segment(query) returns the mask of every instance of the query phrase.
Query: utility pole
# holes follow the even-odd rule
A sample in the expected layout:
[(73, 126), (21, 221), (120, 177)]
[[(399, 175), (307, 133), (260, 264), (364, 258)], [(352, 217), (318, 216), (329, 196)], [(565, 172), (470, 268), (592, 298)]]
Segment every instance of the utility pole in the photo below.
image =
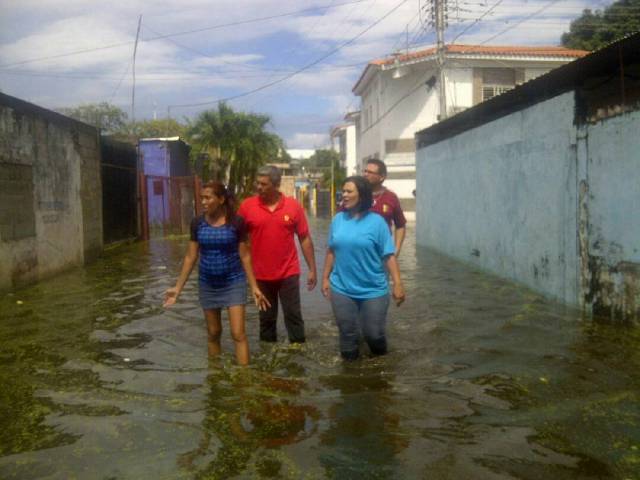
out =
[(131, 111), (132, 127), (135, 123), (135, 94), (136, 78), (136, 74), (135, 70), (137, 49), (140, 31), (141, 29), (142, 15), (140, 15), (139, 18), (135, 42), (134, 46), (132, 68), (132, 81), (133, 79), (132, 88), (132, 96)]
[(330, 213), (332, 217), (335, 215), (336, 205), (336, 196), (335, 179), (334, 166), (334, 162), (333, 158), (330, 159), (331, 163), (331, 186), (330, 190), (331, 200), (331, 204)]
[(439, 110), (440, 112), (439, 119), (441, 121), (448, 117), (447, 115), (445, 80), (444, 68), (445, 60), (445, 54), (444, 33), (446, 26), (446, 22), (445, 13), (447, 0), (433, 0), (434, 4), (434, 9), (435, 25), (437, 36), (437, 62), (439, 73), (438, 91), (439, 95)]

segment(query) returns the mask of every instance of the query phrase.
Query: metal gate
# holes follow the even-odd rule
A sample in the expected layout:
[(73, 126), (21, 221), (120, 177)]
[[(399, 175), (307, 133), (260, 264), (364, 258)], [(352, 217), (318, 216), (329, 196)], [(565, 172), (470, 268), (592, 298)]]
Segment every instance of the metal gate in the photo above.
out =
[(169, 177), (150, 175), (140, 175), (140, 188), (142, 204), (143, 229), (143, 239), (161, 236), (188, 234), (190, 223), (196, 212), (196, 187), (197, 177), (193, 176), (183, 177)]
[(107, 137), (101, 137), (101, 150), (103, 225), (103, 235), (105, 244), (138, 237), (138, 223), (137, 180), (137, 156), (135, 148), (129, 144), (115, 141)]

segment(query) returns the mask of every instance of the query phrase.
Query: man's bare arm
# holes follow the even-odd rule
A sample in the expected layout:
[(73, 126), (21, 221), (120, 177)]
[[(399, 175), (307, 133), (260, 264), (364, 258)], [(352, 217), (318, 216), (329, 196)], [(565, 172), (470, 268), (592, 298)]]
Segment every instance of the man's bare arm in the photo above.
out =
[(315, 288), (317, 281), (317, 273), (315, 257), (314, 246), (310, 235), (308, 235), (300, 240), (300, 244), (302, 252), (309, 270), (307, 282), (307, 286), (308, 290), (312, 290)]

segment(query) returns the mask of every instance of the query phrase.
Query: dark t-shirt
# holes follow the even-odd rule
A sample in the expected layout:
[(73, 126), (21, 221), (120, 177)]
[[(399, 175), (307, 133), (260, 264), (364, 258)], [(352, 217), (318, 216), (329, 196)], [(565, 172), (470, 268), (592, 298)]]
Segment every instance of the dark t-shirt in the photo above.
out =
[(240, 217), (235, 217), (233, 221), (220, 226), (212, 226), (206, 221), (205, 216), (202, 215), (193, 219), (191, 223), (191, 240), (198, 243), (200, 256), (199, 265), (199, 281), (207, 284), (212, 287), (219, 288), (238, 282), (247, 280), (238, 252), (238, 242), (247, 240), (247, 235), (244, 220)]
[(393, 222), (396, 228), (401, 228), (405, 226), (406, 222), (398, 197), (395, 193), (383, 187), (382, 193), (373, 196), (373, 203), (370, 210), (383, 216), (390, 228)]

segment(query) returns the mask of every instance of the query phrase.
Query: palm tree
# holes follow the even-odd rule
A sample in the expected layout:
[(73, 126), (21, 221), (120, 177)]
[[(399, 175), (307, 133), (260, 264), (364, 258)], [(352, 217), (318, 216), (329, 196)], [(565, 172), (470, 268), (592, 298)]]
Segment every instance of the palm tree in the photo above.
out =
[(239, 112), (234, 111), (230, 106), (220, 103), (217, 110), (209, 110), (201, 113), (189, 131), (194, 155), (199, 156), (204, 154), (208, 159), (208, 173), (211, 178), (225, 182), (240, 196), (245, 196), (251, 193), (257, 169), (270, 161), (276, 161), (283, 148), (283, 143), (280, 137), (266, 130), (271, 120), (268, 115)]

